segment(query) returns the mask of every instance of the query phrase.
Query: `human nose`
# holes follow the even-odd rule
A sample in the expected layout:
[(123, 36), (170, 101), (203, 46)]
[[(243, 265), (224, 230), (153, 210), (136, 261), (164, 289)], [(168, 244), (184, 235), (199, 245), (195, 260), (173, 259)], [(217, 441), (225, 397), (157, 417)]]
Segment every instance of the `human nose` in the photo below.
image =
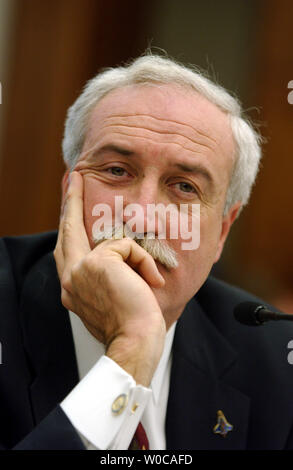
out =
[(123, 214), (123, 222), (129, 226), (133, 232), (142, 233), (153, 233), (157, 236), (160, 229), (160, 224), (158, 216), (154, 215), (155, 211), (155, 207), (159, 204), (162, 204), (163, 200), (158, 181), (155, 179), (149, 179), (145, 178), (132, 194), (127, 196), (125, 203)]

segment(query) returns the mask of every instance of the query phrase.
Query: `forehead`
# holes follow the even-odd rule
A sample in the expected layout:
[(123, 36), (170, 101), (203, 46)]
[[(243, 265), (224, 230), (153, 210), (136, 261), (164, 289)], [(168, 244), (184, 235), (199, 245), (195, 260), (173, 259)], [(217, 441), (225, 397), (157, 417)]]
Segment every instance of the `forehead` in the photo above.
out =
[(160, 120), (165, 121), (166, 128), (174, 123), (185, 125), (193, 127), (195, 131), (202, 132), (206, 135), (217, 138), (220, 144), (232, 147), (234, 146), (233, 138), (228, 115), (197, 92), (188, 88), (175, 84), (145, 84), (143, 85), (131, 85), (116, 89), (110, 92), (99, 101), (91, 113), (88, 124), (87, 134), (91, 133), (103, 127), (104, 121), (113, 116), (125, 116), (132, 115), (151, 116)]

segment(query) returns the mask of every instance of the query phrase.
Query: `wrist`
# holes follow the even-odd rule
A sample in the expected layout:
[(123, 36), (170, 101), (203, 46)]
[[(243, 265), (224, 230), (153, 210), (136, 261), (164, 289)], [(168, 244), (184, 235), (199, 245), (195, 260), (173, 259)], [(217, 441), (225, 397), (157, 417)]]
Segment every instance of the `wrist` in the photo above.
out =
[(146, 387), (150, 385), (152, 378), (162, 354), (166, 332), (165, 323), (162, 328), (154, 334), (149, 334), (130, 336), (123, 334), (117, 336), (109, 345), (106, 350), (106, 355), (114, 361), (128, 373), (133, 377), (137, 384), (140, 384)]

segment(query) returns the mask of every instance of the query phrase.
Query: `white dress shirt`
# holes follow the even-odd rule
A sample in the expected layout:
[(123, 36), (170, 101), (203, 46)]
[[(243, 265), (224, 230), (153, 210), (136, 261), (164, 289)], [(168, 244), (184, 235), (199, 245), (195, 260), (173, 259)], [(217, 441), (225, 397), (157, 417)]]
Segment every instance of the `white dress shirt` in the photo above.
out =
[[(139, 422), (143, 424), (148, 437), (150, 449), (166, 449), (165, 422), (167, 403), (169, 391), (171, 363), (171, 351), (175, 329), (175, 322), (170, 328), (167, 333), (163, 352), (149, 388), (137, 385), (133, 378), (116, 363), (104, 354), (105, 350), (104, 346), (91, 335), (77, 315), (69, 311), (80, 381), (60, 405), (67, 416), (80, 435), (88, 450), (99, 449), (124, 450), (128, 448)], [(113, 404), (120, 404), (120, 413), (112, 412)], [(120, 401), (116, 400), (120, 396)]]

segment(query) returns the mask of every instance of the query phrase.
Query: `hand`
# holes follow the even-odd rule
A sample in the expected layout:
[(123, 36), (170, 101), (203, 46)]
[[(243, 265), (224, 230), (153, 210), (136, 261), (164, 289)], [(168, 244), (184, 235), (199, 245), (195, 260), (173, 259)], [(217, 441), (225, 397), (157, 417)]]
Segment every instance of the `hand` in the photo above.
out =
[(136, 381), (148, 387), (161, 355), (166, 331), (165, 321), (155, 296), (150, 287), (163, 287), (164, 280), (158, 270), (155, 261), (147, 252), (131, 239), (113, 240), (106, 240), (91, 250), (83, 221), (83, 178), (78, 172), (73, 172), (61, 217), (57, 242), (54, 254), (61, 285), (61, 299), (64, 306), (78, 315), (92, 335), (105, 344), (106, 354), (133, 376)]

